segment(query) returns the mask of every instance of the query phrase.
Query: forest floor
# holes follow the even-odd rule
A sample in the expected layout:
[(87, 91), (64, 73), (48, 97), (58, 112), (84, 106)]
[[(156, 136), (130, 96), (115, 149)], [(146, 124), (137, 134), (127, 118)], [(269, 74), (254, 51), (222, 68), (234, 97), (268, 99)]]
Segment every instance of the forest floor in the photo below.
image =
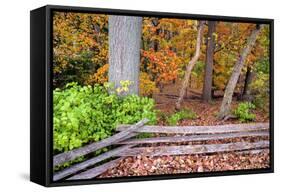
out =
[[(174, 174), (181, 173), (204, 172), (216, 171), (239, 170), (251, 169), (268, 168), (270, 165), (269, 151), (263, 151), (262, 153), (252, 154), (246, 154), (234, 152), (210, 154), (190, 155), (167, 156), (155, 157), (149, 157), (141, 156), (124, 158), (117, 167), (111, 169), (99, 176), (100, 177), (115, 177), (149, 175)], [(203, 102), (200, 97), (200, 90), (194, 90), (192, 89), (182, 103), (182, 108), (184, 109), (188, 108), (195, 112), (197, 116), (195, 119), (191, 119), (181, 120), (178, 124), (179, 126), (194, 125), (216, 125), (242, 123), (237, 119), (230, 119), (226, 121), (216, 119), (217, 113), (219, 110), (222, 99), (222, 96), (215, 99), (210, 103)], [(156, 108), (163, 113), (168, 115), (175, 112), (175, 103), (178, 96), (174, 93), (178, 93), (178, 86), (166, 86), (162, 92), (154, 96), (156, 103)], [(211, 144), (218, 143), (241, 142), (245, 141), (250, 142), (254, 142), (264, 138), (259, 137), (251, 138), (239, 138), (200, 142), (191, 142), (188, 144)], [(257, 109), (252, 112), (256, 115), (255, 122), (269, 122), (269, 117), (261, 110)], [(233, 109), (239, 102), (235, 98), (232, 104)], [(163, 125), (166, 123), (158, 120), (158, 125)]]

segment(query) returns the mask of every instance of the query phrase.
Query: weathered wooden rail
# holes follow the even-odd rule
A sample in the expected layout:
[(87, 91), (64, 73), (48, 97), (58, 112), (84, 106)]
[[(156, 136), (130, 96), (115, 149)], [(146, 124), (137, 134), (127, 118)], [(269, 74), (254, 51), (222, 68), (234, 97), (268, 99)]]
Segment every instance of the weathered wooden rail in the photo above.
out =
[[(224, 152), (251, 153), (258, 153), (269, 150), (269, 123), (241, 124), (234, 124), (210, 126), (148, 126), (144, 125), (148, 122), (147, 118), (133, 125), (122, 125), (117, 128), (118, 133), (108, 138), (98, 142), (93, 143), (77, 149), (56, 155), (53, 158), (53, 163), (54, 167), (77, 158), (94, 152), (98, 150), (113, 145), (117, 147), (98, 156), (89, 159), (54, 173), (53, 178), (54, 181), (65, 179), (70, 180), (94, 178), (109, 169), (117, 166), (122, 159), (129, 156), (153, 156), (176, 155), (205, 154)], [(198, 142), (239, 138), (243, 138), (246, 137), (261, 137), (260, 141), (256, 142), (236, 142), (216, 144), (190, 144), (190, 142)], [(133, 138), (140, 133), (163, 133), (168, 136), (162, 137), (156, 137), (137, 139), (139, 138)], [(180, 145), (172, 146), (148, 146), (151, 144), (156, 144), (159, 143), (177, 143)], [(97, 166), (95, 165), (107, 159), (116, 158), (118, 158)], [(141, 144), (145, 144), (145, 146), (137, 146)]]

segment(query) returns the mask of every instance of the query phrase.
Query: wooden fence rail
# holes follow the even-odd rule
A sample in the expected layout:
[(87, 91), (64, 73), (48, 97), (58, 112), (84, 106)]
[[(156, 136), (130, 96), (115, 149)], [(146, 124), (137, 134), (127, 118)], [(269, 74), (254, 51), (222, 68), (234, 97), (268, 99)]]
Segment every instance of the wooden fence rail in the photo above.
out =
[[(145, 125), (148, 121), (146, 118), (133, 125), (122, 125), (117, 127), (118, 133), (108, 138), (98, 142), (93, 143), (77, 149), (56, 155), (53, 158), (54, 167), (61, 164), (75, 159), (78, 157), (92, 153), (99, 149), (112, 145), (119, 146), (98, 156), (89, 159), (83, 162), (76, 164), (53, 174), (53, 180), (55, 181), (63, 179), (71, 180), (82, 179), (88, 179), (96, 177), (107, 170), (116, 166), (124, 158), (128, 156), (136, 156), (140, 155), (145, 156), (182, 155), (195, 154), (206, 154), (223, 152), (252, 153), (258, 153), (270, 150), (269, 149), (269, 123), (241, 124), (236, 124), (209, 126), (149, 126)], [(185, 142), (220, 140), (238, 138), (243, 138), (246, 137), (259, 137), (262, 139), (257, 142), (236, 142), (216, 144), (190, 144)], [(132, 138), (143, 132), (150, 133), (156, 133), (177, 134), (174, 136), (156, 137), (137, 139), (139, 138)], [(156, 146), (138, 147), (139, 144), (156, 144), (159, 143), (180, 143), (176, 146)], [(110, 158), (114, 158), (118, 157), (118, 158), (95, 167), (96, 164)]]
[[(140, 128), (135, 130), (136, 132), (141, 133), (159, 133), (178, 134), (216, 134), (221, 133), (242, 132), (255, 131), (268, 130), (269, 128), (269, 123), (257, 123), (253, 124), (232, 124), (224, 125), (204, 126), (143, 126)], [(129, 126), (130, 125), (122, 125), (118, 127), (117, 128), (118, 131), (122, 131), (126, 130)]]
[(269, 141), (261, 141), (257, 142), (252, 142), (254, 143), (246, 142), (239, 142), (223, 144), (219, 144), (197, 145), (188, 145), (172, 146), (168, 146), (146, 147), (140, 147), (128, 149), (121, 152), (118, 156), (136, 156), (142, 154), (140, 155), (147, 156), (159, 156), (180, 155), (199, 154), (203, 154), (219, 152), (226, 152), (240, 150), (238, 151), (260, 148), (268, 148), (269, 146)]
[(86, 168), (94, 165), (102, 161), (112, 157), (118, 156), (121, 152), (125, 150), (125, 151), (131, 147), (135, 146), (133, 145), (125, 145), (104, 153), (98, 156), (87, 160), (81, 163), (79, 163), (63, 170), (58, 172), (54, 174), (53, 179), (55, 181), (61, 179), (70, 175)]
[(138, 139), (130, 139), (118, 142), (118, 144), (140, 144), (165, 143), (179, 143), (184, 142), (199, 141), (218, 140), (235, 138), (240, 137), (244, 137), (265, 136), (269, 136), (269, 131), (262, 131), (258, 132), (240, 132), (236, 133), (220, 134), (199, 135), (179, 136), (161, 137), (157, 137)]
[(75, 159), (79, 157), (90, 153), (100, 149), (111, 145), (126, 138), (129, 134), (138, 129), (148, 122), (148, 119), (144, 119), (133, 125), (131, 126), (125, 130), (118, 133), (108, 138), (102, 140), (98, 142), (93, 143), (77, 149), (59, 154), (53, 157), (53, 165), (54, 167), (61, 164)]

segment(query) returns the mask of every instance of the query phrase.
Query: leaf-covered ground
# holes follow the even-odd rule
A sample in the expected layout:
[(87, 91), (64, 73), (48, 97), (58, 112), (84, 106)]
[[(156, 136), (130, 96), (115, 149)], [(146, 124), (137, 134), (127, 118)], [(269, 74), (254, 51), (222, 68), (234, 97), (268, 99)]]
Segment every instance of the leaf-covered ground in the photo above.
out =
[[(270, 158), (268, 150), (263, 150), (262, 152), (249, 154), (236, 152), (220, 153), (208, 154), (171, 156), (151, 157), (140, 156), (134, 157), (128, 157), (122, 160), (115, 168), (111, 169), (99, 176), (103, 178), (106, 177), (141, 176), (150, 175), (173, 174), (184, 173), (222, 171), (268, 168), (270, 165)], [(198, 99), (196, 93), (189, 93), (189, 99), (185, 99), (182, 108), (188, 108), (197, 113), (197, 118), (193, 119), (182, 120), (177, 124), (181, 126), (186, 125), (217, 125), (235, 123), (242, 123), (237, 119), (230, 119), (226, 121), (221, 121), (216, 118), (216, 114), (219, 110), (221, 102), (221, 98), (215, 99), (211, 104), (205, 103)], [(170, 114), (174, 113), (174, 105), (177, 97), (169, 93), (177, 91), (170, 89), (168, 93), (167, 92), (161, 93), (155, 97), (158, 109), (162, 111), (165, 114)], [(266, 139), (266, 137), (257, 137), (251, 138), (239, 138), (219, 140), (200, 142), (174, 143), (168, 145), (197, 144), (212, 144), (236, 142), (254, 142)], [(262, 111), (257, 109), (253, 112), (256, 115), (255, 122), (269, 122), (269, 117)], [(168, 124), (163, 120), (159, 119), (158, 125)], [(233, 108), (237, 105), (238, 101), (233, 100)], [(168, 144), (155, 144), (152, 146), (166, 145)], [(157, 136), (164, 136), (163, 134), (161, 135), (154, 135)]]
[[(202, 90), (198, 89), (190, 89), (190, 90), (182, 103), (182, 109), (190, 109), (197, 114), (197, 118), (190, 120), (184, 120), (178, 123), (181, 125), (217, 125), (235, 123), (242, 123), (237, 119), (230, 119), (226, 121), (218, 120), (216, 116), (220, 109), (221, 104), (223, 95), (223, 93), (217, 92), (215, 94), (217, 98), (213, 98), (212, 102), (208, 103), (202, 101), (201, 96)], [(164, 88), (163, 92), (153, 96), (156, 102), (156, 108), (165, 114), (169, 115), (175, 113), (175, 103), (178, 97), (176, 93), (179, 93), (180, 82), (177, 82), (176, 85), (168, 85)], [(252, 112), (256, 115), (255, 122), (268, 122), (269, 120), (268, 112), (264, 112), (263, 110), (257, 108)], [(232, 103), (232, 109), (236, 108), (240, 101), (237, 101), (237, 97), (234, 97)], [(165, 124), (165, 122), (159, 122), (159, 124)]]
[[(230, 152), (209, 154), (191, 155), (166, 156), (156, 157), (136, 156), (138, 157), (128, 157), (120, 161), (119, 165), (112, 169), (111, 169), (99, 176), (100, 178), (109, 177), (138, 176), (169, 174), (200, 172), (226, 171), (231, 170), (242, 170), (251, 169), (270, 168), (270, 158), (268, 150), (263, 150), (256, 153)], [(198, 144), (217, 144), (221, 143), (242, 142), (255, 142), (260, 140), (269, 139), (266, 137), (257, 137), (251, 138), (239, 138), (229, 139), (198, 142), (174, 143), (168, 145), (180, 145), (185, 144), (185, 145)], [(156, 144), (159, 145), (166, 145), (168, 144)], [(156, 146), (155, 144), (152, 146)]]
[(236, 170), (267, 168), (269, 167), (269, 156), (268, 152), (264, 152), (257, 154), (250, 154), (228, 153), (222, 153), (210, 155), (193, 155), (175, 156), (149, 157), (140, 156), (134, 157), (129, 157), (122, 160), (118, 166), (114, 168), (109, 170), (101, 175), (100, 178), (109, 177), (138, 176), (152, 175), (171, 174), (201, 172), (219, 171)]

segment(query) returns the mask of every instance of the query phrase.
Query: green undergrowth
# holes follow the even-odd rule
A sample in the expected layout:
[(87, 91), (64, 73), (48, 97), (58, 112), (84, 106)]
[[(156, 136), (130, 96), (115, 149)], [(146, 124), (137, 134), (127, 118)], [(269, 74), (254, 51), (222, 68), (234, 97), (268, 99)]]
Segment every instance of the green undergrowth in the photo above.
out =
[[(55, 89), (53, 92), (53, 146), (55, 154), (71, 150), (75, 148), (78, 148), (88, 143), (102, 140), (110, 136), (116, 132), (116, 126), (120, 124), (133, 124), (145, 118), (149, 119), (149, 124), (154, 124), (156, 121), (156, 112), (154, 108), (154, 100), (146, 97), (141, 97), (136, 95), (118, 96), (117, 92), (112, 91), (112, 85), (107, 84), (103, 86), (99, 85), (91, 86), (81, 86), (76, 83), (71, 83), (66, 85), (64, 89)], [(123, 90), (127, 90), (126, 86)]]

